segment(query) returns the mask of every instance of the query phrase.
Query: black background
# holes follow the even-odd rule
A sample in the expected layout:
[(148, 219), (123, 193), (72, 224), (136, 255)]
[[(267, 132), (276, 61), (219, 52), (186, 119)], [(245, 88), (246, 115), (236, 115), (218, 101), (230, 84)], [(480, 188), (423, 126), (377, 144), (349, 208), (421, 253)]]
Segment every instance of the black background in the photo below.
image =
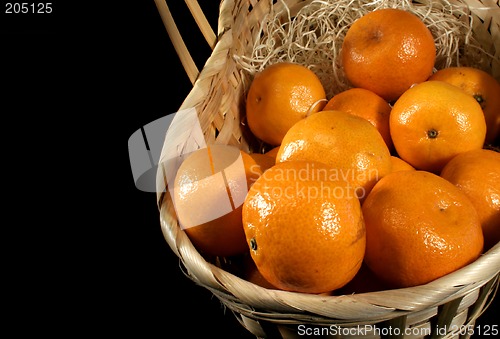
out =
[[(94, 8), (95, 4), (54, 2), (52, 15), (6, 15), (2, 9), (0, 36), (3, 48), (3, 96), (8, 119), (25, 127), (28, 142), (33, 145), (22, 153), (5, 150), (4, 156), (24, 165), (11, 169), (11, 175), (21, 175), (26, 186), (11, 196), (24, 207), (16, 216), (23, 244), (37, 251), (15, 266), (15, 275), (22, 273), (34, 283), (20, 295), (25, 302), (14, 304), (19, 311), (13, 313), (31, 321), (47, 316), (35, 329), (37, 334), (80, 333), (139, 336), (143, 338), (176, 337), (175, 333), (182, 333), (189, 337), (253, 338), (208, 290), (196, 285), (181, 273), (178, 259), (168, 246), (161, 232), (155, 194), (138, 190), (133, 180), (127, 145), (129, 136), (142, 126), (168, 114), (176, 112), (192, 86), (172, 46), (153, 0), (116, 3), (108, 8)], [(211, 51), (186, 10), (183, 0), (167, 1), (181, 30), (189, 37), (188, 46), (200, 70)], [(499, 297), (479, 320), (482, 325), (498, 324)], [(218, 1), (199, 1), (216, 32)], [(27, 215), (28, 211), (37, 217), (37, 224)], [(26, 211), (26, 201), (32, 203)]]

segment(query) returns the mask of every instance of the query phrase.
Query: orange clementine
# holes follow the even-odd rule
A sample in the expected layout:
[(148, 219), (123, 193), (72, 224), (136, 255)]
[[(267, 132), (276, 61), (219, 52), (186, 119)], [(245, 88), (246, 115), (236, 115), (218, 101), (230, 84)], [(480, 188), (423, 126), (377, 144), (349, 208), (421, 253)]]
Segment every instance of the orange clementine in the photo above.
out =
[(245, 253), (248, 249), (242, 223), (242, 205), (250, 186), (261, 173), (259, 167), (247, 153), (241, 151), (235, 147), (223, 145), (211, 145), (206, 148), (200, 149), (190, 154), (182, 163), (177, 171), (174, 183), (173, 196), (174, 205), (181, 228), (185, 231), (192, 243), (201, 254), (211, 256), (230, 256)]
[(262, 174), (250, 189), (243, 206), (243, 224), (251, 255), (259, 271), (266, 280), (279, 289), (307, 293), (326, 293), (342, 287), (354, 277), (362, 264), (365, 246), (365, 232), (360, 203), (348, 182), (331, 175), (335, 169), (323, 163), (311, 161), (288, 161), (275, 165)]
[(390, 151), (393, 147), (393, 145), (389, 128), (389, 118), (391, 110), (391, 107), (388, 102), (378, 95), (371, 91), (363, 88), (350, 88), (333, 96), (322, 109), (325, 110), (338, 110), (359, 116), (366, 119), (375, 126), (382, 136)]
[(278, 153), (280, 146), (276, 146), (274, 147), (268, 151), (264, 153), (266, 155), (274, 158), (275, 160)]
[(470, 199), (479, 214), (485, 240), (485, 244), (484, 249), (487, 250), (500, 241), (500, 153), (491, 150), (483, 149), (462, 153), (456, 156), (449, 161), (442, 170), (440, 175), (461, 189)]
[(500, 133), (500, 83), (491, 74), (477, 68), (461, 66), (462, 67), (450, 67), (439, 70), (430, 77), (429, 80), (438, 80), (447, 82), (460, 88), (475, 98), (481, 106), (485, 117), (487, 127), (486, 140), (487, 143), (493, 143), (495, 139)]
[(251, 83), (247, 94), (246, 107), (246, 117), (250, 131), (258, 138), (271, 145), (278, 146), (285, 134), (291, 126), (311, 113), (319, 111), (326, 102), (326, 95), (325, 90), (319, 78), (313, 71), (302, 65), (288, 62), (279, 62), (266, 67), (260, 72), (256, 74)]
[(405, 92), (395, 103), (391, 111), (390, 122), (391, 135), (396, 151), (401, 158), (417, 169), (438, 173), (451, 158), (459, 153), (474, 149), (483, 148), (486, 132), (485, 118), (480, 106), (474, 98), (458, 88), (445, 82), (439, 81), (427, 81), (416, 85)]
[(266, 280), (262, 275), (258, 269), (250, 255), (244, 257), (243, 266), (243, 274), (242, 278), (259, 286), (270, 289), (278, 289)]
[(259, 167), (260, 172), (263, 172), (269, 168), (275, 165), (275, 158), (272, 157), (266, 154), (260, 153), (250, 153), (250, 155)]
[(396, 156), (391, 156), (392, 168), (392, 172), (406, 170), (415, 170), (415, 168), (408, 163), (402, 159)]
[(359, 198), (362, 199), (366, 196), (377, 180), (391, 171), (390, 153), (380, 133), (370, 122), (365, 119), (343, 111), (322, 111), (311, 115), (292, 126), (284, 138), (277, 155), (277, 163), (298, 160), (309, 160), (323, 162), (335, 168), (338, 176), (347, 180), (356, 190)]
[(412, 85), (427, 80), (432, 73), (436, 57), (436, 49), (432, 33), (420, 18), (410, 12), (401, 9), (385, 8), (370, 12), (358, 19), (349, 27), (342, 44), (341, 55), (342, 66), (346, 77), (353, 86), (369, 89), (391, 103)]
[(365, 261), (369, 268), (381, 279), (393, 288), (409, 287), (427, 283), (454, 271), (476, 260), (483, 250), (483, 237), (479, 217), (473, 205), (463, 192), (444, 178), (430, 172), (416, 170), (394, 172), (380, 179), (367, 197), (362, 207), (367, 232)]

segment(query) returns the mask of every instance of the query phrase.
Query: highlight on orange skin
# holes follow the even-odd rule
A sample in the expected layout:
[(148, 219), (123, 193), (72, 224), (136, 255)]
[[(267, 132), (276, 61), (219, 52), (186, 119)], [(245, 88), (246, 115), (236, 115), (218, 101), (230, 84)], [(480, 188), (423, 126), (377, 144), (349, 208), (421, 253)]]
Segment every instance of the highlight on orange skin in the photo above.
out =
[(350, 88), (333, 96), (326, 104), (322, 110), (339, 110), (364, 118), (374, 125), (383, 138), (389, 150), (393, 151), (394, 148), (390, 133), (389, 118), (391, 110), (390, 104), (377, 94), (369, 90), (362, 88)]
[(437, 70), (428, 80), (435, 80), (444, 81), (458, 87), (476, 99), (482, 108), (485, 118), (487, 127), (487, 131), (485, 139), (486, 143), (494, 143), (496, 138), (500, 136), (500, 83), (490, 74), (478, 68), (461, 66), (463, 67), (449, 67)]
[(392, 108), (389, 122), (391, 135), (397, 154), (404, 160), (417, 169), (438, 173), (449, 160), (458, 153), (474, 149), (482, 149), (486, 133), (486, 125), (484, 115), (479, 104), (469, 95), (455, 86), (441, 81), (426, 81), (410, 88), (396, 101)]
[(469, 198), (454, 185), (438, 175), (425, 171), (396, 171), (382, 178), (374, 187), (362, 206), (363, 214), (366, 223), (367, 239), (365, 262), (375, 274), (392, 288), (409, 287), (427, 283), (454, 271), (476, 260), (482, 252), (484, 241), (479, 217)]
[(393, 102), (412, 85), (427, 80), (432, 73), (436, 57), (436, 46), (431, 32), (419, 17), (410, 12), (401, 9), (385, 8), (370, 12), (357, 20), (351, 25), (344, 38), (341, 53), (342, 66), (347, 78), (354, 87), (366, 88), (374, 92), (389, 102)]
[(178, 170), (174, 181), (173, 196), (174, 207), (181, 229), (185, 232), (195, 247), (202, 255), (213, 256), (230, 256), (242, 254), (248, 251), (242, 224), (242, 205), (251, 184), (261, 175), (260, 168), (251, 156), (233, 146), (223, 145), (210, 145), (206, 148), (200, 149), (192, 153), (183, 161)]

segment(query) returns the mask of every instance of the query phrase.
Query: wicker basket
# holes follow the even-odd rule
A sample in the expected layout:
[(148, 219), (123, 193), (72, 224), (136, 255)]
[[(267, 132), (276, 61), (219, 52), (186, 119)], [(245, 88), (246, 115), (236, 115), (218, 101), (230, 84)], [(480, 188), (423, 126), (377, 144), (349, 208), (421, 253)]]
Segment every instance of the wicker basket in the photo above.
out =
[[(293, 338), (309, 333), (320, 334), (324, 337), (353, 337), (360, 336), (377, 338), (384, 337), (468, 337), (471, 333), (466, 326), (472, 325), (492, 301), (499, 286), (500, 266), (500, 242), (472, 264), (427, 284), (415, 287), (364, 293), (332, 296), (303, 294), (263, 288), (238, 277), (227, 268), (228, 258), (206, 259), (198, 253), (178, 224), (170, 197), (160, 179), (157, 194), (161, 226), (165, 239), (175, 254), (179, 257), (186, 275), (196, 283), (211, 291), (221, 302), (231, 310), (242, 325), (257, 337)], [(243, 123), (245, 94), (252, 76), (239, 68), (234, 56), (250, 55), (256, 37), (260, 32), (265, 16), (278, 8), (288, 7), (292, 15), (312, 1), (288, 0), (279, 1), (263, 0), (223, 0), (220, 5), (217, 36), (212, 30), (197, 1), (186, 1), (197, 23), (213, 50), (204, 67), (199, 72), (176, 27), (165, 0), (155, 0), (159, 12), (186, 71), (194, 86), (179, 109), (195, 108), (207, 143), (219, 143), (237, 146), (249, 151), (265, 146), (249, 134)], [(454, 4), (466, 6), (467, 20), (472, 17), (474, 35), (496, 60), (489, 66), (489, 72), (499, 79), (500, 33), (500, 8), (497, 0), (453, 0)], [(163, 168), (159, 166), (158, 177), (164, 177)], [(430, 1), (417, 1), (423, 5), (429, 5)]]

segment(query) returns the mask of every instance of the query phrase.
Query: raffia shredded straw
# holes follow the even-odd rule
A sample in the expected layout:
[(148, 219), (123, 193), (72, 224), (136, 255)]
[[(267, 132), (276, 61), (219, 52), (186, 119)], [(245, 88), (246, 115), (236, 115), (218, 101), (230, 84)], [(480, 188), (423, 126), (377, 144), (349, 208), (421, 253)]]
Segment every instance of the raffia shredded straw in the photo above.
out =
[(435, 65), (437, 69), (452, 66), (473, 66), (491, 72), (492, 64), (500, 61), (494, 57), (493, 52), (484, 50), (472, 34), (473, 20), (466, 5), (455, 1), (436, 3), (424, 0), (417, 3), (411, 1), (375, 0), (371, 2), (347, 0), (324, 1), (316, 0), (303, 7), (294, 15), (284, 2), (280, 1), (272, 7), (271, 12), (263, 18), (261, 29), (257, 34), (251, 56), (239, 55), (234, 56), (236, 63), (252, 76), (271, 64), (284, 61), (295, 62), (306, 66), (315, 72), (322, 82), (329, 97), (351, 87), (343, 73), (339, 54), (344, 36), (353, 22), (368, 12), (382, 8), (399, 8), (412, 12), (423, 20), (434, 36), (437, 52)]

